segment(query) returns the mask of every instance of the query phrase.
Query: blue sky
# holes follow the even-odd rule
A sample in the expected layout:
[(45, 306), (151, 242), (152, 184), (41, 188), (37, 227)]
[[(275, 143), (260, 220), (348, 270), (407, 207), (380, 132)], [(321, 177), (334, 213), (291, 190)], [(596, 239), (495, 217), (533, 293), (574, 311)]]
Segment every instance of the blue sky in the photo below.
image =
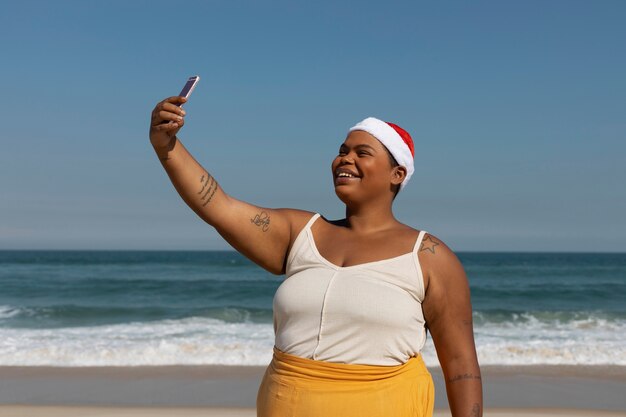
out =
[(174, 189), (148, 142), (149, 113), (160, 99), (177, 94), (189, 75), (199, 74), (202, 79), (187, 105), (187, 124), (179, 134), (184, 144), (230, 195), (266, 207), (291, 207), (320, 212), (329, 218), (341, 218), (345, 209), (333, 190), (329, 166), (349, 127), (369, 115), (392, 121), (410, 131), (416, 144), (416, 173), (393, 205), (397, 218), (413, 227), (430, 231), (457, 251), (626, 251), (626, 24), (626, 3), (621, 1), (329, 2), (188, 1), (184, 2), (135, 1), (77, 2), (4, 2), (0, 22), (0, 79), (2, 126), (0, 130), (0, 249), (227, 249), (229, 245), (187, 207)]

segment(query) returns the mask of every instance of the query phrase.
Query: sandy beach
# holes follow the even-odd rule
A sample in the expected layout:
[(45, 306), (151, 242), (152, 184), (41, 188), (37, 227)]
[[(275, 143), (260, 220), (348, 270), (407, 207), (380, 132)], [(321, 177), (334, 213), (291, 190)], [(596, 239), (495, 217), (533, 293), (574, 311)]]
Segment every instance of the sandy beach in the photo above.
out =
[[(251, 366), (161, 366), (154, 367), (0, 367), (0, 416), (99, 416), (132, 417), (169, 415), (188, 416), (254, 416), (256, 395), (265, 367)], [(530, 366), (482, 366), (485, 416), (626, 416), (626, 400), (623, 394), (626, 386), (626, 368), (603, 366)], [(440, 368), (429, 368), (436, 383), (436, 416), (449, 416), (446, 393)]]
[[(159, 416), (204, 417), (256, 417), (254, 408), (159, 408), (137, 407), (95, 407), (25, 406), (0, 406), (0, 415), (8, 417), (112, 417), (138, 417)], [(585, 411), (570, 409), (485, 409), (484, 417), (545, 417), (568, 416), (613, 417), (624, 416), (624, 413), (603, 411)], [(439, 417), (450, 416), (448, 411), (436, 410), (434, 416)]]

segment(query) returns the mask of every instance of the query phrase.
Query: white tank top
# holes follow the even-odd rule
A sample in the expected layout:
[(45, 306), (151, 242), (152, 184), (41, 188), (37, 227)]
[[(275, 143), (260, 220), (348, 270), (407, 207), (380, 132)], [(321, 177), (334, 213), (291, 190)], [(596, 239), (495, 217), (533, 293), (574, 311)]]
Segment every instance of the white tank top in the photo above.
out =
[(276, 348), (290, 354), (310, 359), (337, 363), (393, 366), (405, 363), (410, 357), (418, 354), (424, 346), (426, 335), (422, 304), (425, 295), (423, 276), (416, 252), (426, 232), (422, 230), (419, 234), (412, 252), (392, 258), (345, 267), (336, 266), (322, 257), (316, 247), (310, 227), (321, 214), (316, 213), (299, 233), (288, 255), (286, 267), (286, 278), (277, 289), (273, 299), (273, 319)]

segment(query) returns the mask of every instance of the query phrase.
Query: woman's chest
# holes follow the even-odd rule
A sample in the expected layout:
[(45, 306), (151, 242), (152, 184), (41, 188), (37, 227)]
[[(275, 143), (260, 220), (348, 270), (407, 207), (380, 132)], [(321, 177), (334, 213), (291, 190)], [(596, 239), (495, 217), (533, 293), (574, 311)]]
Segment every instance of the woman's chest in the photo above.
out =
[(348, 267), (363, 264), (372, 263), (407, 255), (414, 252), (416, 240), (419, 232), (412, 230), (399, 233), (381, 233), (376, 235), (364, 236), (345, 230), (335, 230), (340, 228), (332, 228), (311, 229), (313, 243), (320, 255), (329, 262), (340, 267)]

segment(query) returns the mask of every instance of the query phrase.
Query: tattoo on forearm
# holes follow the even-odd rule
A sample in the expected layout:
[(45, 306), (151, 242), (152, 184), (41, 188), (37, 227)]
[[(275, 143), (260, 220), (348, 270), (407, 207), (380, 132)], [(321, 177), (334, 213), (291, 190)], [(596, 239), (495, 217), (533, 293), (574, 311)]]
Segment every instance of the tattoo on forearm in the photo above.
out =
[(213, 188), (213, 186), (215, 182), (215, 181), (211, 176), (211, 179), (208, 187), (206, 187), (206, 191), (204, 193), (201, 197), (202, 200), (206, 199), (205, 198)]
[(208, 173), (205, 180), (205, 175), (203, 174), (200, 180), (202, 187), (198, 194), (201, 194), (204, 190), (206, 186), (210, 182), (209, 179), (212, 178)]
[(208, 203), (210, 202), (213, 197), (213, 196), (217, 190), (218, 186), (217, 187), (217, 183), (215, 183), (215, 186), (212, 191), (207, 200), (203, 205), (204, 206)]
[(472, 407), (471, 414), (470, 412), (470, 417), (480, 417), (481, 415), (481, 408), (479, 404), (478, 403), (474, 403), (474, 404)]
[(425, 238), (424, 238), (422, 242), (420, 247), (420, 251), (430, 250), (434, 255), (435, 251), (435, 246), (437, 246), (440, 244), (434, 239), (433, 239), (431, 235), (429, 235)]
[(270, 223), (270, 218), (268, 214), (264, 211), (260, 212), (262, 213), (256, 214), (254, 218), (250, 219), (251, 222), (257, 226), (260, 226), (262, 231), (265, 232), (268, 230)]
[(208, 174), (203, 174), (200, 180), (202, 187), (198, 194), (202, 194), (201, 197), (201, 201), (203, 201), (203, 207), (210, 202), (218, 188), (218, 184), (212, 176)]
[(471, 373), (466, 373), (464, 374), (460, 374), (448, 379), (448, 382), (455, 382), (463, 380), (481, 380), (481, 376), (479, 375), (475, 375)]
[(472, 326), (472, 319), (463, 319), (462, 322), (464, 325), (468, 326)]

